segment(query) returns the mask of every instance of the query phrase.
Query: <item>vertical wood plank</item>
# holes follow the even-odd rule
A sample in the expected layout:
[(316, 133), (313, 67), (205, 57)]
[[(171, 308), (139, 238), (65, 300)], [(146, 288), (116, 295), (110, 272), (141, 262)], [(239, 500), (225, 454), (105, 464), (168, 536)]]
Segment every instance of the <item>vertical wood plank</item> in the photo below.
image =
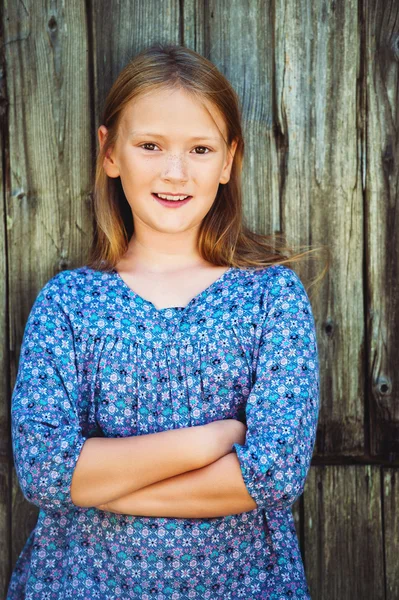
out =
[[(258, 0), (210, 0), (205, 15), (206, 23), (204, 47), (197, 51), (205, 51), (205, 56), (210, 59), (229, 80), (238, 94), (241, 101), (245, 153), (242, 178), (243, 194), (244, 218), (249, 227), (261, 233), (272, 233), (281, 230), (280, 211), (280, 189), (283, 184), (284, 173), (279, 134), (275, 135), (273, 121), (274, 83), (273, 29), (272, 4)], [(193, 42), (193, 37), (185, 34), (189, 41)]]
[[(165, 0), (161, 3), (156, 0), (149, 0), (133, 3), (127, 0), (112, 0), (108, 2), (91, 2), (91, 12), (94, 65), (95, 105), (94, 111), (96, 125), (94, 133), (97, 144), (97, 128), (101, 124), (100, 120), (104, 102), (110, 88), (119, 73), (134, 55), (144, 48), (156, 42), (171, 43), (180, 43), (180, 5), (179, 0)], [(104, 43), (104, 40), (118, 40), (113, 44)]]
[[(8, 73), (13, 73), (7, 80), (7, 92), (9, 100), (9, 187), (6, 198), (8, 232), (7, 249), (9, 264), (9, 275), (11, 388), (14, 386), (22, 337), (28, 315), (39, 290), (57, 271), (81, 265), (85, 260), (92, 231), (92, 220), (89, 191), (90, 187), (90, 90), (88, 76), (88, 55), (85, 4), (80, 0), (64, 3), (41, 1), (35, 2), (16, 2), (6, 0), (4, 5), (5, 39), (5, 55)], [(14, 564), (36, 519), (38, 509), (23, 498), (13, 471), (12, 550), (12, 563)]]
[(1, 167), (0, 188), (0, 298), (0, 316), (1, 330), (0, 353), (0, 370), (3, 375), (0, 391), (0, 598), (5, 597), (10, 574), (11, 560), (11, 533), (10, 529), (11, 515), (11, 494), (10, 489), (11, 455), (11, 444), (9, 424), (9, 390), (10, 386), (8, 352), (9, 341), (7, 289), (7, 256), (6, 247), (7, 225), (5, 215), (6, 173), (2, 166), (6, 164), (8, 139), (8, 108), (6, 86), (6, 69), (4, 51), (4, 38), (5, 24), (3, 18), (3, 8), (0, 4), (0, 46), (2, 50), (0, 56), (0, 163)]
[(394, 0), (383, 3), (375, 1), (364, 3), (363, 20), (365, 24), (365, 90), (367, 111), (366, 146), (366, 183), (367, 267), (368, 309), (367, 316), (368, 338), (368, 373), (369, 377), (371, 454), (393, 460), (399, 460), (399, 372), (396, 358), (399, 352), (399, 232), (397, 216), (399, 208), (399, 47), (399, 4)]
[(382, 473), (383, 481), (383, 507), (384, 511), (383, 532), (385, 559), (386, 600), (396, 600), (399, 596), (399, 521), (398, 517), (399, 495), (399, 474), (398, 469), (383, 469)]
[(363, 297), (363, 218), (361, 164), (357, 116), (357, 83), (359, 64), (359, 32), (356, 1), (329, 3), (320, 0), (304, 3), (300, 0), (289, 2), (277, 0), (275, 21), (276, 115), (278, 126), (285, 140), (286, 155), (282, 201), (283, 230), (293, 243), (303, 245), (323, 243), (331, 249), (333, 259), (329, 274), (314, 302), (320, 357), (321, 385), (321, 405), (316, 445), (317, 453), (325, 455), (342, 454), (361, 455), (364, 451), (364, 320)]
[(358, 466), (330, 465), (311, 468), (305, 485), (304, 496), (305, 566), (312, 598), (327, 600), (347, 600), (360, 599), (385, 600), (384, 565), (380, 468), (376, 466)]

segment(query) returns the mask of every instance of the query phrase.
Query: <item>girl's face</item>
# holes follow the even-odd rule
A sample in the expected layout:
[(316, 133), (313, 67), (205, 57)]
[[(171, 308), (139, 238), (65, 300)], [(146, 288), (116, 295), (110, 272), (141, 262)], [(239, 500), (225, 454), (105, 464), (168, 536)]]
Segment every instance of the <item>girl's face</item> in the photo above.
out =
[[(129, 104), (123, 112), (115, 146), (109, 150), (103, 164), (108, 177), (120, 177), (124, 192), (133, 214), (135, 230), (142, 228), (168, 233), (181, 232), (198, 227), (215, 200), (219, 183), (228, 183), (236, 146), (234, 141), (229, 153), (221, 133), (227, 140), (227, 129), (223, 118), (213, 104), (205, 103), (211, 114), (185, 91), (164, 89), (140, 97)], [(191, 200), (174, 208), (166, 207), (156, 200), (153, 193), (191, 195)], [(104, 141), (108, 129), (102, 124), (98, 131), (100, 146)]]

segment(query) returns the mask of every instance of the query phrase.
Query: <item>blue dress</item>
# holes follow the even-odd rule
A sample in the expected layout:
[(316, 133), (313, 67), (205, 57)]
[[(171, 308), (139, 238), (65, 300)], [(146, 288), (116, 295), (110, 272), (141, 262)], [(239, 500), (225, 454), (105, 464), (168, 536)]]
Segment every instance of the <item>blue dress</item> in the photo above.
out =
[[(309, 299), (298, 275), (287, 266), (277, 265), (263, 268), (230, 268), (184, 307), (159, 308), (130, 289), (116, 270), (105, 273), (85, 266), (60, 272), (47, 282), (37, 296), (26, 323), (12, 402), (12, 442), (17, 476), (25, 498), (40, 508), (37, 522), (18, 559), (11, 577), (6, 600), (125, 599), (232, 599), (304, 600), (310, 597), (292, 514), (292, 504), (302, 495), (314, 447), (319, 407), (319, 367), (315, 324)], [(258, 507), (248, 512), (216, 518), (155, 518), (112, 513), (92, 507), (86, 509), (73, 504), (69, 493), (72, 475), (85, 439), (92, 437), (116, 437), (140, 435), (232, 418), (244, 421), (247, 427), (245, 445), (234, 444), (244, 483)]]

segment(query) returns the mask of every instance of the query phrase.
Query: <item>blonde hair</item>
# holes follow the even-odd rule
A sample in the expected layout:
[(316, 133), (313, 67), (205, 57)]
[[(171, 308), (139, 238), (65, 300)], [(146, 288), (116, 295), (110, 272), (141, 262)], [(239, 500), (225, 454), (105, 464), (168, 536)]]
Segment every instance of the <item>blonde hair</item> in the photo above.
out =
[[(132, 212), (123, 190), (120, 179), (108, 177), (103, 168), (104, 158), (117, 139), (119, 125), (124, 109), (129, 102), (147, 93), (161, 89), (182, 89), (188, 92), (206, 107), (202, 100), (206, 100), (219, 110), (226, 124), (227, 136), (226, 144), (229, 150), (234, 139), (237, 143), (229, 180), (226, 184), (220, 184), (213, 205), (201, 223), (198, 238), (198, 250), (202, 258), (217, 266), (244, 267), (264, 267), (281, 263), (291, 267), (306, 257), (327, 249), (322, 247), (295, 252), (286, 245), (285, 236), (281, 234), (263, 235), (250, 230), (243, 220), (241, 177), (244, 153), (244, 144), (239, 97), (229, 82), (213, 63), (194, 51), (183, 46), (157, 43), (143, 50), (132, 59), (119, 74), (107, 95), (102, 116), (102, 123), (109, 129), (104, 143), (97, 153), (93, 195), (95, 220), (93, 241), (87, 264), (91, 268), (104, 271), (112, 270), (127, 250), (129, 241), (134, 229)], [(323, 273), (313, 281), (311, 285), (322, 279), (328, 268), (326, 263)]]

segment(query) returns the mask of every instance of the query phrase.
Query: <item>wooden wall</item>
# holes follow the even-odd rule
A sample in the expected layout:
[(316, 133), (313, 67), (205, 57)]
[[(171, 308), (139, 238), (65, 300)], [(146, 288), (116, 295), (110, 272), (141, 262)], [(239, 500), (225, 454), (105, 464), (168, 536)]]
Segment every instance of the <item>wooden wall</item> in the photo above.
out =
[(92, 232), (91, 185), (101, 107), (110, 85), (132, 55), (155, 41), (181, 43), (208, 57), (229, 78), (242, 100), (246, 146), (244, 177), (245, 214), (249, 224), (260, 232), (283, 231), (293, 243), (329, 246), (332, 258), (331, 268), (314, 301), (321, 366), (321, 406), (315, 452), (303, 496), (294, 505), (294, 515), (313, 600), (396, 600), (399, 596), (399, 392), (399, 264), (398, 260), (399, 214), (399, 3), (395, 0), (106, 0), (35, 0), (4, 0), (1, 9), (0, 120), (1, 202), (0, 269), (1, 321), (0, 368), (3, 373), (0, 402), (0, 597), (4, 595), (13, 566), (37, 517), (37, 509), (22, 498), (12, 463), (9, 409), (26, 319), (39, 289), (57, 271), (83, 265)]

